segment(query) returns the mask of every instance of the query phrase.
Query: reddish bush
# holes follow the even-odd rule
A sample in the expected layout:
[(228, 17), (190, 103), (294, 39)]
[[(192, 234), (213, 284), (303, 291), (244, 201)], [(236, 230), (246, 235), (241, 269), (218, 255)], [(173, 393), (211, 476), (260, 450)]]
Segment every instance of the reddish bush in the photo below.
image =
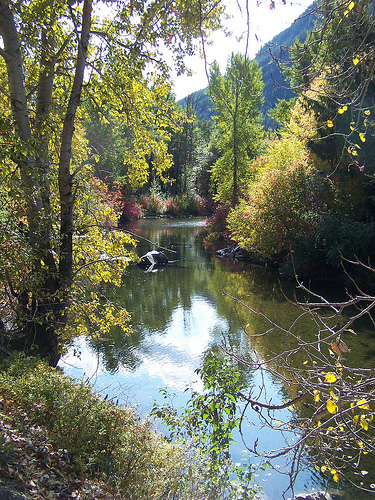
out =
[(121, 221), (129, 221), (139, 219), (143, 217), (144, 213), (143, 209), (140, 203), (130, 199), (124, 200), (121, 218)]
[(175, 216), (177, 216), (179, 212), (179, 206), (178, 206), (173, 198), (168, 198), (166, 202), (166, 213)]
[(208, 234), (205, 240), (209, 241), (216, 240), (222, 238), (227, 239), (229, 234), (227, 227), (227, 219), (230, 209), (230, 205), (218, 205), (213, 208), (213, 214), (208, 220), (207, 218), (206, 227)]

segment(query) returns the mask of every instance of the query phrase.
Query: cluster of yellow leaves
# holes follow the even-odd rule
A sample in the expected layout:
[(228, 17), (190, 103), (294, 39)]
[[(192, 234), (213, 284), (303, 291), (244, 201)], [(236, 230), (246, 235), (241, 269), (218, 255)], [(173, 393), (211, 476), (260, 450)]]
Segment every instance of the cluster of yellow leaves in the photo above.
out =
[(319, 468), (318, 466), (317, 469), (317, 470), (323, 473), (327, 472), (328, 471), (332, 476), (332, 478), (336, 483), (339, 482), (339, 473), (327, 463), (327, 465), (324, 465)]
[(131, 318), (128, 312), (112, 303), (107, 301), (95, 292), (90, 293), (87, 301), (78, 300), (73, 302), (70, 309), (70, 320), (63, 334), (68, 338), (74, 336), (89, 335), (93, 337), (102, 337), (109, 333), (113, 327), (119, 327), (126, 334), (131, 333)]

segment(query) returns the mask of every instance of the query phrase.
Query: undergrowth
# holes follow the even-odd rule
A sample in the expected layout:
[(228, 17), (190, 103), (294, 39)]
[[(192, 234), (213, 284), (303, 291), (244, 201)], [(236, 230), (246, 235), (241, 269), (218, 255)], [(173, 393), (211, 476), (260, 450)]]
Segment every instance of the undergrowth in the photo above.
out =
[[(149, 421), (142, 421), (131, 409), (118, 406), (112, 402), (101, 398), (86, 383), (75, 381), (67, 376), (60, 370), (51, 368), (38, 359), (14, 355), (4, 361), (0, 367), (0, 398), (11, 398), (20, 409), (27, 415), (27, 419), (17, 422), (21, 431), (24, 425), (42, 426), (46, 428), (52, 441), (58, 448), (66, 450), (72, 465), (78, 474), (93, 477), (111, 486), (116, 493), (116, 498), (137, 499), (186, 499), (213, 498), (210, 489), (210, 480), (205, 457), (186, 443), (171, 444), (162, 434), (156, 432)], [(225, 494), (219, 498), (225, 498)]]

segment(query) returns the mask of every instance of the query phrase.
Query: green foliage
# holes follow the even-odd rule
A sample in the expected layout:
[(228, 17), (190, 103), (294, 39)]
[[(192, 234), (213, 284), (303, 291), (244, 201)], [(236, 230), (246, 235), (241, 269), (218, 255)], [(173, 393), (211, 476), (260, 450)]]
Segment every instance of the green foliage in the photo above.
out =
[[(14, 356), (7, 359), (0, 372), (0, 391), (2, 396), (12, 400), (27, 416), (28, 425), (45, 426), (53, 443), (58, 447), (66, 450), (77, 473), (83, 474), (98, 478), (114, 488), (121, 497), (133, 500), (164, 499), (169, 495), (177, 499), (197, 499), (206, 498), (208, 486), (204, 477), (206, 466), (198, 449), (189, 448), (168, 442), (162, 435), (155, 433), (149, 421), (141, 421), (131, 409), (121, 407), (108, 400), (102, 399), (85, 383), (72, 381), (59, 370), (52, 369), (36, 358), (26, 358)], [(26, 420), (17, 423), (21, 429)]]
[(254, 498), (256, 490), (254, 486), (250, 486), (252, 479), (251, 469), (233, 465), (230, 458), (230, 446), (233, 441), (233, 431), (238, 428), (239, 422), (237, 403), (238, 393), (245, 385), (240, 372), (226, 359), (221, 359), (217, 356), (213, 355), (205, 361), (204, 369), (195, 371), (200, 374), (204, 386), (202, 391), (192, 390), (190, 398), (180, 414), (170, 401), (171, 397), (165, 389), (161, 390), (167, 403), (161, 406), (155, 404), (151, 414), (156, 417), (161, 418), (163, 422), (169, 429), (171, 439), (177, 440), (182, 439), (186, 442), (191, 442), (193, 446), (201, 449), (209, 465), (208, 480), (212, 489), (209, 498), (233, 498), (249, 499)]
[(216, 187), (215, 201), (222, 203), (232, 200), (236, 201), (243, 185), (247, 179), (247, 173), (250, 159), (254, 157), (262, 138), (262, 128), (260, 124), (260, 107), (263, 101), (262, 95), (263, 85), (261, 73), (256, 62), (251, 62), (240, 54), (233, 54), (228, 62), (225, 75), (222, 75), (216, 62), (212, 65), (210, 73), (210, 96), (217, 114), (214, 118), (220, 130), (217, 147), (220, 153), (220, 157), (211, 168), (212, 178)]

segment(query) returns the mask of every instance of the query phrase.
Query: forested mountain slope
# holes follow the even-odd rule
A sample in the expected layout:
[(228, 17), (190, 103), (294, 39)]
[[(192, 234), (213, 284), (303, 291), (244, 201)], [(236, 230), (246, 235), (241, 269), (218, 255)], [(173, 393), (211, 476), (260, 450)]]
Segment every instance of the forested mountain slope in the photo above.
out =
[[(268, 115), (268, 111), (273, 108), (279, 99), (284, 99), (288, 100), (295, 95), (290, 89), (288, 82), (286, 82), (276, 62), (272, 56), (287, 61), (287, 51), (284, 49), (291, 46), (297, 38), (303, 42), (306, 38), (307, 34), (313, 27), (315, 16), (308, 14), (316, 5), (315, 1), (291, 26), (277, 35), (263, 47), (255, 59), (262, 70), (264, 85), (264, 103), (262, 107), (262, 112), (264, 116), (264, 123), (267, 128), (273, 128), (276, 124)], [(178, 103), (185, 107), (189, 101), (196, 109), (197, 118), (200, 120), (206, 120), (210, 119), (213, 113), (211, 102), (206, 88), (190, 94)]]

